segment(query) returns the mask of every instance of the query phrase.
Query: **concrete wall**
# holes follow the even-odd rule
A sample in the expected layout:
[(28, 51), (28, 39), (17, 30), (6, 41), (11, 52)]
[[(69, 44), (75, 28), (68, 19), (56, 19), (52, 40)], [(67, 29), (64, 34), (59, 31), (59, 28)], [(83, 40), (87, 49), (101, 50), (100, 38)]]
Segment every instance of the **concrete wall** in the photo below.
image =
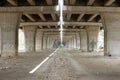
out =
[(34, 52), (35, 50), (35, 42), (36, 32), (37, 26), (26, 26), (24, 27), (25, 41), (25, 46), (26, 52)]
[(88, 50), (91, 51), (97, 51), (97, 50), (98, 36), (100, 27), (98, 26), (88, 26), (90, 27), (86, 27), (87, 32), (88, 36), (88, 40), (87, 38), (88, 42)]
[(106, 45), (104, 46), (105, 48), (105, 55), (118, 56), (120, 56), (120, 13), (104, 13), (102, 14), (104, 26), (105, 35), (104, 33), (105, 37), (104, 35), (105, 39), (104, 43), (105, 42), (104, 44)]
[(1, 47), (2, 51), (0, 52), (2, 52), (2, 56), (13, 56), (18, 55), (18, 31), (20, 20), (21, 14), (17, 13), (0, 13), (0, 28), (2, 29), (1, 32), (1, 42), (2, 40)]

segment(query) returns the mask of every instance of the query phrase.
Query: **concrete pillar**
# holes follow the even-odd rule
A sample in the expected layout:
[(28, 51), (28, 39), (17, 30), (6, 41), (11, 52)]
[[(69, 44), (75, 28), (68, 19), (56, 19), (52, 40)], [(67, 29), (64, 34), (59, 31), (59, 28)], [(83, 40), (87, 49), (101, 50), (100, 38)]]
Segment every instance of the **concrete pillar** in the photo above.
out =
[(24, 27), (25, 41), (25, 46), (26, 52), (35, 52), (35, 44), (36, 32), (37, 26), (26, 26)]
[(100, 28), (99, 26), (88, 26), (90, 27), (86, 27), (88, 38), (88, 51), (97, 51), (97, 46), (98, 40), (98, 36)]
[(79, 49), (80, 49), (80, 35), (77, 31), (76, 33), (76, 48)]
[(76, 34), (73, 38), (74, 46), (75, 49), (76, 47)]
[(50, 39), (51, 38), (47, 37), (47, 49), (50, 49)]
[(4, 13), (0, 13), (0, 52), (1, 56), (4, 56), (5, 57), (18, 55), (18, 30), (20, 21), (21, 15), (20, 13), (6, 13), (2, 12)]
[(43, 49), (47, 49), (47, 37), (49, 36), (45, 35), (43, 37)]
[(2, 45), (2, 41), (1, 32), (2, 31), (0, 26), (0, 57), (2, 53), (2, 47), (1, 49)]
[(52, 45), (51, 41), (51, 37), (49, 37), (49, 48), (53, 47), (50, 45)]
[(43, 49), (42, 44), (43, 32), (38, 29), (36, 35), (36, 51), (38, 51), (38, 52), (42, 50)]
[(80, 49), (83, 51), (87, 51), (87, 32), (85, 31), (81, 31), (80, 34)]
[(105, 44), (104, 42), (105, 47), (104, 45), (105, 55), (116, 56), (120, 56), (120, 13), (103, 13), (102, 15), (104, 27), (104, 36), (105, 34), (104, 38), (105, 38), (104, 40)]

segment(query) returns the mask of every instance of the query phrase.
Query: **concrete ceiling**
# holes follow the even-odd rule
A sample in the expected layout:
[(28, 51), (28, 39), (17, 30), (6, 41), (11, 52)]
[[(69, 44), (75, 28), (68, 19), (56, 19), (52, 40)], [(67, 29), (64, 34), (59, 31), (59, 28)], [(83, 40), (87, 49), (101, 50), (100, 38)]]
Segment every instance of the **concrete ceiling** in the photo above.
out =
[[(0, 6), (3, 7), (17, 7), (16, 9), (20, 7), (23, 7), (27, 9), (22, 15), (21, 19), (21, 23), (20, 26), (34, 25), (41, 29), (59, 29), (59, 23), (58, 25), (59, 17), (59, 11), (55, 11), (55, 9), (58, 4), (58, 0), (3, 0), (0, 2)], [(87, 26), (101, 26), (102, 28), (101, 18), (101, 16), (98, 10), (98, 12), (92, 12), (88, 11), (86, 12), (84, 11), (86, 7), (95, 7), (97, 11), (98, 9), (96, 7), (100, 8), (112, 7), (119, 7), (120, 5), (120, 0), (64, 0), (65, 9), (63, 14), (65, 23), (64, 28), (67, 29), (83, 29)], [(41, 7), (40, 11), (40, 13), (38, 8), (38, 12), (35, 12), (33, 6), (34, 8), (35, 6), (36, 11), (37, 11), (36, 7)], [(26, 12), (29, 11), (30, 8), (33, 8), (33, 12), (34, 13), (30, 13)], [(20, 10), (19, 8), (18, 10)], [(89, 10), (91, 10), (90, 8)], [(82, 7), (84, 8), (81, 8)], [(12, 8), (11, 9), (12, 11)], [(102, 9), (101, 10), (102, 12)]]

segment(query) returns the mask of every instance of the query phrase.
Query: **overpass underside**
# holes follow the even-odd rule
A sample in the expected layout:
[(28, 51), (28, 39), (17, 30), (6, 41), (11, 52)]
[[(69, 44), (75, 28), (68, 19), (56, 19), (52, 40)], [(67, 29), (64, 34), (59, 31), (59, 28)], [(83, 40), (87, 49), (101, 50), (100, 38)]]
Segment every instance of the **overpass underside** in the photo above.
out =
[[(58, 0), (0, 0), (0, 80), (119, 80), (120, 78), (120, 48), (120, 0), (63, 0), (64, 5), (63, 6), (63, 22), (62, 26), (63, 28), (62, 35), (63, 41), (61, 46), (61, 34), (60, 36), (61, 28), (61, 24), (60, 19), (61, 15), (60, 11), (61, 7), (59, 5)], [(98, 52), (98, 35), (101, 30), (105, 31), (104, 32), (104, 52)], [(25, 47), (25, 52), (21, 53), (18, 49), (19, 45), (19, 42), (23, 42), (23, 36), (19, 38), (19, 30), (24, 31), (25, 45), (22, 46)]]
[[(53, 48), (57, 48), (60, 44), (60, 30), (59, 32), (60, 26), (60, 21), (59, 23), (60, 13), (58, 0), (8, 0), (4, 0), (0, 2), (0, 52), (1, 56), (18, 56), (18, 30), (21, 29), (24, 31), (25, 37), (25, 46), (26, 52), (38, 52), (42, 50)], [(101, 29), (105, 30), (104, 31), (104, 55), (119, 56), (120, 56), (120, 43), (120, 36), (119, 38), (120, 30), (120, 26), (119, 28), (120, 22), (120, 5), (120, 1), (118, 0), (64, 0), (63, 13), (63, 22), (64, 20), (63, 29), (63, 45), (68, 48), (75, 48), (79, 49), (83, 51), (97, 51), (98, 34)]]

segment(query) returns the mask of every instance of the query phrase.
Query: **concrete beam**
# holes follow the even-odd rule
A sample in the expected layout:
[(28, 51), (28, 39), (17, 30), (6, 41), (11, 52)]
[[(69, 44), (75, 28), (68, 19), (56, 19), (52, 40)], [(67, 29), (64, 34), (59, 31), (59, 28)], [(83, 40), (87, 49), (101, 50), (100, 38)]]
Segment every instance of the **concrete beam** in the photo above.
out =
[(64, 25), (72, 25), (76, 26), (74, 25), (79, 26), (88, 26), (86, 25), (93, 26), (102, 26), (102, 23), (90, 22), (64, 22)]
[(23, 22), (25, 23), (21, 23), (20, 26), (33, 25), (47, 25), (45, 26), (50, 25), (58, 25), (60, 23), (58, 22)]
[(105, 6), (109, 6), (114, 2), (117, 0), (106, 0), (105, 5)]
[(94, 6), (96, 7), (92, 6), (64, 6), (64, 13), (78, 13), (82, 12), (80, 13), (84, 12), (89, 13), (93, 13), (106, 12), (120, 12), (120, 7), (98, 7)]
[(88, 20), (88, 21), (92, 21), (98, 14), (93, 14)]
[[(56, 10), (56, 7), (58, 6), (26, 6), (24, 7), (2, 7), (0, 8), (0, 12), (15, 12), (30, 13), (58, 13), (60, 12)], [(70, 12), (74, 13), (78, 13), (82, 12), (91, 13), (106, 12), (120, 12), (120, 7), (101, 7), (87, 6), (64, 6), (64, 13), (70, 13)]]
[[(102, 23), (92, 22), (64, 22), (65, 27), (66, 25), (70, 25), (83, 26), (102, 26)], [(33, 25), (59, 25), (61, 23), (57, 22), (24, 22), (20, 24), (20, 26)]]
[(88, 6), (92, 5), (95, 1), (96, 0), (88, 0), (87, 4)]
[(75, 4), (76, 0), (70, 0), (70, 4), (73, 5)]
[[(80, 31), (87, 31), (84, 29), (64, 29), (63, 32), (64, 32), (68, 31), (66, 32), (70, 31), (69, 32), (73, 31), (77, 31), (75, 32)], [(57, 29), (37, 29), (40, 31), (50, 31), (50, 32), (54, 31), (58, 31), (59, 32), (61, 30)]]
[(51, 28), (51, 26), (49, 25), (46, 26), (49, 28)]
[(66, 2), (64, 3), (69, 4), (69, 1), (67, 0), (64, 1)]
[(39, 13), (38, 15), (39, 15), (42, 20), (42, 21), (46, 21), (45, 16), (44, 18), (43, 14)]
[(35, 22), (35, 20), (32, 16), (31, 18), (31, 15), (27, 14), (23, 14), (31, 20), (31, 21)]
[(52, 0), (46, 0), (46, 1), (48, 5), (52, 5)]
[(35, 1), (33, 0), (27, 0), (30, 5), (35, 5)]
[(21, 7), (2, 7), (0, 8), (0, 12), (14, 12), (27, 13), (58, 13), (58, 11), (56, 9), (57, 6), (25, 6)]
[(80, 21), (84, 15), (84, 13), (83, 13), (81, 14), (80, 14), (77, 20), (78, 21)]
[(40, 28), (42, 29), (43, 28), (40, 24), (39, 27)]
[(101, 18), (100, 20), (99, 18), (98, 22), (102, 22)]
[(54, 22), (55, 21), (58, 19), (56, 19), (56, 15), (52, 13), (51, 15)]
[(69, 13), (67, 15), (67, 20), (69, 21), (71, 17), (71, 15), (73, 14)]
[(16, 4), (15, 0), (7, 0), (7, 2), (14, 6), (17, 6), (17, 2)]
[(73, 28), (77, 27), (75, 26), (74, 24)]

